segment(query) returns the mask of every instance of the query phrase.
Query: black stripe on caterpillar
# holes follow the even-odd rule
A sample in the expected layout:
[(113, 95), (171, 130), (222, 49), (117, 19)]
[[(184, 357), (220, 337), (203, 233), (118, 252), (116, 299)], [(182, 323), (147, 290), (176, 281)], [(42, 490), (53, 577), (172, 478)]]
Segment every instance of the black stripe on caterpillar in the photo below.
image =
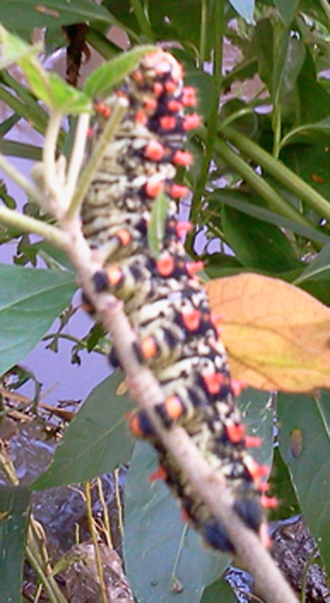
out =
[[(91, 247), (99, 251), (104, 260), (104, 270), (94, 275), (95, 291), (108, 290), (124, 301), (127, 314), (137, 335), (135, 351), (140, 362), (150, 367), (160, 384), (166, 401), (155, 408), (166, 428), (170, 429), (174, 422), (180, 423), (211, 466), (223, 475), (235, 501), (235, 509), (247, 525), (266, 541), (263, 507), (272, 505), (272, 500), (264, 496), (265, 485), (261, 482), (266, 469), (258, 465), (247, 452), (247, 446), (257, 444), (256, 440), (246, 435), (240, 414), (235, 402), (236, 387), (228, 368), (225, 350), (221, 341), (216, 317), (212, 316), (207, 295), (196, 274), (202, 265), (187, 261), (181, 235), (189, 226), (177, 220), (175, 199), (186, 193), (186, 189), (174, 183), (177, 165), (189, 165), (192, 157), (182, 149), (186, 131), (197, 126), (199, 121), (198, 115), (186, 113), (186, 108), (197, 104), (194, 89), (184, 86), (182, 66), (168, 52), (158, 50), (145, 56), (138, 67), (120, 88), (98, 106), (98, 117), (94, 140), (98, 138), (119, 96), (124, 96), (128, 102), (127, 112), (107, 148), (100, 167), (94, 177), (82, 208), (83, 231)], [(141, 411), (133, 414), (130, 421), (132, 431), (139, 437), (147, 438), (158, 451), (161, 475), (179, 501), (188, 520), (199, 531), (210, 546), (218, 550), (232, 551), (233, 547), (222, 524), (211, 515), (205, 503), (193, 493), (188, 480), (157, 437), (145, 412)], [(152, 209), (161, 190), (170, 197), (158, 258), (149, 247), (148, 232)], [(117, 363), (115, 352), (110, 356), (113, 364)]]

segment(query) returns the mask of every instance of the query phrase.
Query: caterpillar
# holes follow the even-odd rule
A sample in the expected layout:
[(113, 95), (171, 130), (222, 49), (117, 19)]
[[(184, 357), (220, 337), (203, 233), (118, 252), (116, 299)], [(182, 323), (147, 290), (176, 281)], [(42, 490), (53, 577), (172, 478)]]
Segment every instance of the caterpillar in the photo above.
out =
[[(92, 249), (98, 251), (104, 259), (104, 269), (93, 276), (95, 291), (110, 291), (124, 302), (126, 312), (137, 335), (134, 350), (141, 364), (150, 366), (162, 389), (166, 401), (154, 407), (167, 430), (175, 423), (181, 424), (210, 465), (224, 477), (233, 496), (235, 509), (246, 524), (266, 542), (264, 508), (272, 504), (264, 493), (266, 485), (261, 481), (266, 470), (252, 459), (246, 448), (259, 443), (255, 439), (246, 435), (241, 416), (235, 402), (236, 385), (229, 372), (225, 350), (220, 338), (218, 320), (211, 314), (208, 297), (199, 280), (200, 263), (188, 262), (181, 236), (191, 228), (189, 224), (178, 221), (176, 200), (187, 193), (187, 189), (174, 182), (177, 166), (188, 166), (192, 160), (191, 155), (182, 149), (186, 132), (199, 125), (199, 116), (188, 111), (196, 105), (195, 89), (183, 84), (183, 68), (170, 53), (159, 49), (146, 55), (120, 88), (97, 105), (97, 123), (94, 133), (95, 144), (120, 95), (127, 100), (127, 110), (106, 150), (100, 167), (94, 176), (82, 208), (83, 233)], [(159, 440), (145, 412), (136, 410), (129, 421), (134, 435), (148, 439), (159, 454), (159, 473), (179, 502), (187, 519), (199, 532), (210, 547), (223, 551), (235, 551), (223, 524), (211, 514), (204, 502), (193, 493), (188, 480)], [(157, 258), (149, 244), (148, 233), (153, 207), (161, 190), (169, 197), (160, 249)], [(118, 364), (115, 349), (110, 356), (113, 365)]]

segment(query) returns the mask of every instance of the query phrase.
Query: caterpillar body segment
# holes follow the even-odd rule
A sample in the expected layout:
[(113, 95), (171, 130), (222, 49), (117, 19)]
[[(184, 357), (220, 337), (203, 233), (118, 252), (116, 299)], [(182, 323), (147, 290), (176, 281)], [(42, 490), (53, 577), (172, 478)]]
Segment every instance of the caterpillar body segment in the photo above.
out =
[[(127, 99), (127, 111), (113, 138), (108, 145), (99, 169), (94, 177), (82, 208), (83, 230), (91, 248), (102, 258), (103, 270), (93, 276), (95, 291), (108, 290), (124, 302), (126, 312), (136, 333), (135, 353), (140, 363), (151, 368), (163, 391), (164, 401), (155, 403), (155, 411), (167, 430), (175, 424), (181, 425), (212, 468), (224, 477), (235, 501), (234, 508), (246, 524), (264, 539), (265, 525), (263, 509), (265, 502), (264, 469), (255, 462), (247, 451), (248, 446), (258, 444), (247, 436), (234, 397), (239, 387), (230, 375), (218, 325), (219, 317), (212, 316), (207, 295), (199, 281), (198, 273), (203, 264), (187, 261), (182, 238), (192, 225), (177, 220), (175, 200), (187, 190), (174, 182), (177, 165), (188, 166), (192, 157), (182, 148), (187, 130), (199, 125), (197, 114), (188, 114), (185, 109), (196, 106), (196, 95), (191, 87), (184, 86), (182, 66), (167, 52), (158, 50), (145, 56), (138, 67), (117, 91), (98, 105), (94, 140), (90, 143), (95, 144), (119, 96)], [(222, 523), (212, 515), (207, 506), (193, 491), (188, 479), (157, 437), (148, 414), (144, 411), (134, 411), (128, 421), (135, 436), (148, 439), (158, 452), (161, 476), (180, 503), (185, 516), (210, 546), (218, 550), (233, 551), (233, 546)], [(155, 199), (161, 190), (170, 196), (158, 258), (149, 247), (148, 232)], [(115, 349), (111, 354), (112, 365), (118, 365)]]

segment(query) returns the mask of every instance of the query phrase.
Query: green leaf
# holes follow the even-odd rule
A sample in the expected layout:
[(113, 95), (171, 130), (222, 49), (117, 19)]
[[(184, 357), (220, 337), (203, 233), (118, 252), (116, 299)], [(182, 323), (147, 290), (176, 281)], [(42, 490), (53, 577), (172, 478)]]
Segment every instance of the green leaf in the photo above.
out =
[(295, 12), (298, 7), (300, 0), (274, 0), (274, 3), (278, 10), (281, 16), (282, 20), (285, 25), (289, 25), (291, 22), (295, 14)]
[(281, 455), (288, 467), (301, 509), (305, 519), (316, 541), (328, 571), (330, 570), (330, 483), (329, 479), (330, 465), (330, 414), (329, 410), (330, 398), (329, 392), (322, 391), (318, 400), (306, 395), (294, 395), (278, 394), (278, 419), (280, 427), (279, 438)]
[(72, 273), (66, 273), (53, 270), (38, 270), (12, 266), (0, 265), (0, 374), (2, 374), (24, 358), (37, 344), (55, 320), (70, 302), (76, 287)]
[(253, 33), (251, 46), (258, 61), (258, 75), (266, 85), (270, 92), (272, 88), (273, 66), (274, 56), (273, 58), (274, 34), (271, 19), (263, 19), (257, 23)]
[(328, 117), (330, 113), (329, 104), (330, 95), (317, 81), (316, 69), (311, 52), (307, 46), (305, 46), (306, 52), (304, 64), (297, 79), (297, 87), (299, 95), (299, 104), (300, 118), (299, 123), (310, 123), (317, 122)]
[(237, 404), (242, 414), (243, 421), (246, 426), (248, 434), (258, 437), (263, 441), (259, 448), (254, 448), (249, 451), (251, 455), (259, 464), (271, 467), (274, 452), (273, 447), (273, 412), (269, 405), (270, 394), (268, 392), (257, 390), (253, 388), (245, 388), (242, 392), (237, 400)]
[[(149, 15), (153, 31), (156, 32), (157, 39), (180, 40), (181, 45), (188, 47), (197, 46), (200, 40), (201, 18), (201, 4), (200, 0), (185, 0), (183, 10), (183, 4), (177, 0), (153, 0), (149, 4)], [(212, 21), (209, 25), (209, 34), (211, 35), (213, 24)]]
[(65, 25), (89, 21), (90, 22), (98, 20), (107, 23), (112, 23), (111, 15), (101, 6), (90, 0), (48, 0), (44, 0), (40, 3), (29, 0), (10, 0), (10, 2), (0, 2), (0, 21), (9, 30), (23, 35), (25, 39), (29, 39), (30, 33), (36, 28), (42, 28), (57, 29)]
[(162, 248), (163, 239), (165, 234), (166, 220), (168, 214), (169, 204), (169, 199), (165, 193), (161, 191), (157, 196), (152, 207), (151, 218), (148, 228), (148, 242), (152, 257), (156, 260), (158, 258)]
[[(259, 220), (275, 225), (282, 229), (289, 230), (304, 237), (321, 243), (325, 245), (330, 242), (329, 236), (320, 232), (312, 227), (304, 226), (271, 211), (263, 207), (254, 204), (248, 200), (251, 196), (250, 194), (246, 195), (230, 190), (221, 189), (206, 197), (214, 216), (219, 215), (220, 209), (219, 202), (223, 203), (238, 210), (243, 213), (256, 218)], [(247, 201), (243, 201), (246, 197)]]
[(24, 556), (25, 537), (29, 515), (29, 511), (31, 492), (25, 487), (18, 487), (0, 486), (0, 555), (1, 559), (0, 568), (0, 584), (1, 600), (5, 603), (19, 603), (21, 599), (22, 577), (23, 562)]
[(117, 466), (129, 462), (133, 445), (133, 438), (130, 434), (125, 421), (125, 413), (132, 409), (132, 403), (127, 396), (117, 396), (116, 391), (123, 378), (122, 374), (116, 373), (105, 380), (93, 390), (80, 410), (69, 426), (62, 440), (55, 453), (54, 459), (48, 470), (33, 483), (31, 489), (36, 490), (86, 481), (102, 474), (114, 470)]
[(92, 72), (86, 80), (83, 89), (85, 94), (93, 98), (104, 96), (110, 93), (113, 88), (118, 84), (137, 67), (142, 57), (146, 54), (156, 50), (156, 46), (139, 46), (130, 51), (126, 52), (106, 63), (102, 65)]
[(272, 96), (275, 103), (280, 99), (284, 99), (293, 89), (296, 83), (299, 74), (303, 66), (305, 57), (305, 46), (302, 40), (292, 37), (290, 31), (284, 30), (281, 37), (278, 50), (274, 58), (274, 70), (272, 76)]
[(310, 280), (330, 280), (330, 243), (328, 243), (321, 251), (317, 256), (315, 260), (310, 263), (302, 273), (294, 282), (293, 284), (300, 285), (306, 281)]
[[(1, 59), (0, 60), (0, 69), (4, 69), (9, 66), (17, 62), (23, 58), (27, 58), (35, 57), (42, 49), (41, 44), (32, 46), (27, 44), (22, 40), (16, 36), (10, 33), (0, 24)], [(0, 8), (0, 15), (1, 13), (1, 6)]]
[(8, 140), (0, 137), (0, 151), (3, 155), (8, 156), (19, 157), (35, 161), (40, 161), (42, 158), (42, 149), (38, 147), (29, 144)]
[(253, 24), (254, 22), (253, 16), (255, 3), (255, 0), (229, 0), (229, 1), (232, 6), (245, 21), (249, 24)]
[(82, 92), (67, 83), (57, 74), (46, 71), (38, 61), (33, 57), (25, 57), (20, 59), (19, 63), (31, 88), (35, 95), (49, 107), (54, 112), (59, 111), (73, 115), (85, 112), (92, 112), (92, 107), (90, 99)]
[(287, 465), (283, 461), (278, 445), (274, 449), (274, 455), (271, 475), (270, 476), (269, 481), (271, 485), (271, 493), (279, 502), (278, 506), (271, 510), (270, 515), (270, 519), (273, 521), (283, 520), (301, 512), (293, 486)]
[(229, 558), (225, 555), (216, 556), (205, 548), (199, 536), (191, 529), (187, 529), (180, 518), (179, 509), (163, 483), (157, 482), (150, 484), (148, 477), (156, 467), (156, 454), (149, 445), (143, 442), (137, 444), (128, 472), (125, 490), (125, 515), (124, 548), (125, 564), (132, 589), (138, 600), (144, 603), (198, 603), (205, 586), (215, 580), (227, 566)]
[(202, 597), (201, 603), (237, 603), (237, 599), (231, 587), (228, 583), (224, 578), (221, 578), (206, 588)]
[(16, 63), (21, 67), (34, 94), (48, 106), (53, 111), (60, 110), (64, 113), (76, 114), (88, 111), (91, 111), (91, 100), (80, 91), (66, 83), (62, 78), (56, 74), (46, 71), (38, 60), (36, 56), (41, 50), (41, 46), (29, 46), (24, 41), (8, 32), (0, 25), (0, 40), (2, 43), (2, 59), (0, 63), (0, 68), (3, 68), (9, 64)]
[(293, 249), (289, 241), (283, 233), (276, 227), (245, 215), (230, 207), (224, 206), (222, 210), (222, 226), (225, 234), (226, 240), (230, 246), (235, 252), (237, 259), (246, 267), (265, 271), (276, 274), (290, 270), (298, 267), (299, 263), (295, 257)]
[[(330, 153), (329, 148), (323, 144), (292, 144), (283, 149), (280, 159), (295, 173), (303, 179), (303, 180), (327, 199), (330, 195), (330, 186), (329, 169)], [(314, 220), (316, 215), (314, 211)], [(330, 95), (328, 101), (330, 103)]]

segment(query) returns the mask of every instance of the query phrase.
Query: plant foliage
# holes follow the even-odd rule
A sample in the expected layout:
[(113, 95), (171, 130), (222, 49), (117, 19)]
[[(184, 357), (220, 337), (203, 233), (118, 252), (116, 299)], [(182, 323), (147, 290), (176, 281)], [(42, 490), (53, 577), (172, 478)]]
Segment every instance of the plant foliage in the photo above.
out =
[[(137, 63), (145, 48), (166, 41), (185, 67), (187, 81), (196, 87), (203, 121), (197, 133), (188, 142), (195, 161), (185, 178), (192, 191), (191, 217), (194, 227), (187, 237), (186, 250), (192, 257), (203, 256), (207, 277), (222, 281), (211, 281), (209, 288), (220, 310), (225, 303), (224, 339), (234, 360), (232, 370), (256, 387), (281, 389), (277, 411), (280, 454), (275, 454), (272, 468), (274, 493), (282, 502), (282, 509), (300, 508), (319, 546), (326, 572), (330, 573), (329, 491), (329, 394), (323, 388), (328, 387), (329, 325), (330, 279), (330, 160), (330, 10), (326, 1), (288, 0), (162, 0), (106, 0), (100, 5), (90, 0), (47, 0), (40, 5), (31, 0), (15, 0), (0, 3), (1, 43), (0, 99), (9, 112), (0, 127), (0, 151), (7, 156), (40, 159), (41, 149), (32, 143), (22, 144), (11, 135), (18, 122), (24, 119), (34, 131), (44, 134), (48, 118), (46, 109), (68, 112), (71, 116), (59, 139), (60, 152), (70, 157), (76, 115), (91, 110), (93, 97), (111, 90)], [(169, 495), (146, 482), (146, 470), (152, 463), (152, 452), (139, 448), (134, 454), (128, 480), (125, 543), (128, 572), (139, 601), (172, 601), (174, 583), (177, 603), (217, 600), (232, 601), (232, 595), (221, 580), (214, 582), (227, 563), (227, 557), (216, 563), (192, 534), (182, 536)], [(15, 266), (0, 266), (0, 366), (2, 374), (15, 365), (42, 339), (50, 325), (68, 305), (76, 285), (56, 249), (37, 244), (21, 232), (18, 224), (16, 229), (3, 226), (0, 230), (0, 245), (16, 244)], [(117, 377), (112, 377), (96, 389), (67, 430), (50, 468), (29, 490), (88, 480), (131, 459), (131, 441), (124, 428), (123, 415), (130, 402), (117, 401)], [(67, 45), (62, 28), (88, 21), (87, 44), (106, 59), (115, 58), (90, 75), (81, 90), (74, 89), (42, 67), (35, 50), (27, 43), (36, 27), (46, 28), (46, 53)], [(13, 603), (19, 602), (25, 526), (18, 513), (29, 513), (29, 494), (24, 490), (4, 486), (0, 536), (1, 556), (9, 562), (18, 552), (10, 573), (0, 572), (1, 592), (6, 592)], [(253, 417), (253, 434), (263, 437), (263, 455), (269, 460), (273, 442), (272, 412), (266, 409), (267, 394), (249, 391), (246, 419)], [(122, 54), (115, 38), (106, 35), (110, 26), (119, 26), (132, 47), (129, 53)], [(48, 220), (28, 199), (23, 213)], [(13, 209), (16, 203), (2, 186), (0, 190), (2, 205)], [(157, 255), (158, 219), (156, 214), (151, 235)], [(49, 269), (31, 269), (42, 257)], [(166, 537), (166, 513), (175, 518)], [(140, 530), (142, 520), (146, 526), (140, 553)], [(9, 530), (17, 530), (15, 542), (9, 538)], [(139, 566), (146, 554), (148, 569)], [(180, 574), (180, 562), (187, 558), (187, 564)], [(285, 474), (286, 486), (275, 476)], [(11, 68), (14, 63), (22, 69), (19, 74)], [(164, 554), (167, 563), (158, 567)], [(278, 310), (274, 321), (274, 303)]]

